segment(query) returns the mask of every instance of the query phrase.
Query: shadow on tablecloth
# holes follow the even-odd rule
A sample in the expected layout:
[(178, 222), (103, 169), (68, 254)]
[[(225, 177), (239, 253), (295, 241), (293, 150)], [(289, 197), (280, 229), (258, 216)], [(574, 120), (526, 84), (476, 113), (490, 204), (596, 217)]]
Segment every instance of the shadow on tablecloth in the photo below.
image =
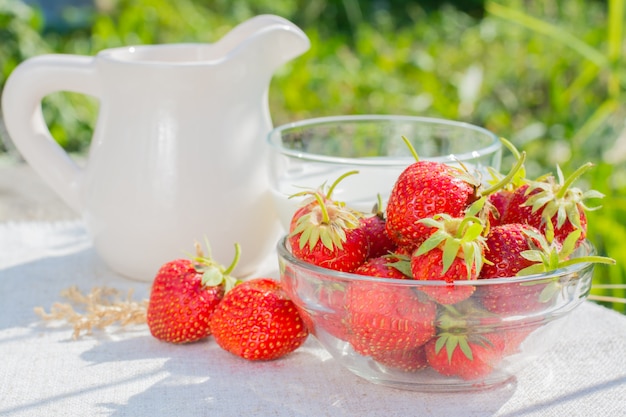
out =
[(398, 416), (427, 415), (423, 412), (431, 408), (435, 415), (457, 416), (460, 409), (464, 416), (492, 416), (515, 392), (516, 382), (494, 389), (465, 394), (425, 394), (378, 386), (363, 380), (343, 368), (311, 337), (302, 348), (285, 358), (269, 362), (249, 362), (221, 350), (213, 340), (182, 346), (169, 345), (147, 337), (137, 337), (132, 339), (112, 341), (95, 346), (80, 357), (96, 366), (102, 366), (109, 361), (125, 366), (141, 368), (141, 363), (147, 360), (163, 360), (159, 381), (130, 397), (126, 404), (106, 403), (99, 404), (114, 416), (233, 416)]

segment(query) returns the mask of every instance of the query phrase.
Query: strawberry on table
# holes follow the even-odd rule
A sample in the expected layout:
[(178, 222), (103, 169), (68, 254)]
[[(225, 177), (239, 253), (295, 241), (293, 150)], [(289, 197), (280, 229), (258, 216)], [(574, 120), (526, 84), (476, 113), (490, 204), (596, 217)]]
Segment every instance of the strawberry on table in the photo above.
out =
[(197, 244), (197, 257), (190, 259), (180, 259), (169, 262), (163, 265), (158, 272), (153, 282), (147, 312), (147, 324), (152, 335), (159, 340), (174, 343), (184, 343), (197, 341), (207, 337), (211, 334), (209, 321), (216, 307), (223, 297), (225, 293), (237, 283), (236, 279), (230, 275), (238, 260), (240, 251), (239, 245), (235, 245), (236, 254), (232, 264), (227, 268), (217, 263), (210, 256), (205, 256)]
[(309, 334), (293, 301), (289, 299), (279, 282), (269, 278), (255, 278), (239, 284), (226, 294), (215, 310), (210, 320), (210, 326), (214, 337), (219, 346), (233, 354), (249, 360), (271, 360), (279, 358), (293, 351), (302, 345)]

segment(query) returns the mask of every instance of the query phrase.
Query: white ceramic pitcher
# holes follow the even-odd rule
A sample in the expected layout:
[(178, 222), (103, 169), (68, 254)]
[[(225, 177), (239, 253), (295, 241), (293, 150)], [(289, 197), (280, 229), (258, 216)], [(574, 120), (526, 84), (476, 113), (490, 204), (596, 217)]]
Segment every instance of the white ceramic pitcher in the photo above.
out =
[[(270, 15), (261, 15), (242, 23), (214, 44), (179, 44), (123, 47), (105, 50), (93, 57), (53, 54), (31, 58), (17, 67), (6, 83), (2, 99), (5, 124), (12, 140), (24, 158), (70, 206), (81, 214), (99, 255), (114, 270), (131, 278), (150, 281), (163, 263), (193, 252), (194, 242), (209, 239), (215, 260), (228, 266), (234, 255), (234, 243), (240, 243), (242, 252), (236, 275), (250, 275), (275, 247), (280, 228), (269, 192), (265, 137), (272, 127), (267, 99), (270, 80), (276, 68), (309, 49), (309, 40), (301, 30), (285, 19)], [(100, 102), (98, 118), (85, 167), (79, 166), (52, 139), (41, 113), (41, 98), (54, 91), (72, 91), (95, 96)]]

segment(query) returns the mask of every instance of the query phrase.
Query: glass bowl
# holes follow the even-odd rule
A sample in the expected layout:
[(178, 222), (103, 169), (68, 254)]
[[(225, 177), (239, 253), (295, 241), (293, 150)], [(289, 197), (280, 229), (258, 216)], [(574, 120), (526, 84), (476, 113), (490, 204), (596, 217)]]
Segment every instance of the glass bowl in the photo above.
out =
[(305, 188), (316, 189), (327, 181), (331, 182), (348, 171), (358, 170), (359, 174), (346, 177), (333, 192), (334, 198), (364, 212), (370, 212), (377, 200), (378, 193), (385, 202), (394, 183), (401, 172), (415, 160), (401, 137), (409, 139), (421, 159), (442, 161), (452, 164), (462, 164), (480, 171), (487, 167), (499, 170), (502, 151), (501, 142), (495, 134), (483, 128), (462, 122), (422, 117), (391, 115), (356, 115), (309, 119), (277, 127), (268, 134), (270, 149), (270, 182), (273, 199), (283, 227), (287, 230), (292, 215), (299, 203), (299, 198), (288, 198)]
[[(337, 362), (355, 374), (371, 382), (408, 390), (425, 391), (463, 391), (487, 388), (511, 382), (519, 370), (534, 363), (541, 367), (544, 352), (552, 347), (559, 338), (567, 315), (585, 300), (590, 290), (593, 264), (581, 263), (547, 273), (521, 277), (485, 279), (454, 282), (455, 286), (471, 287), (472, 295), (467, 300), (451, 305), (438, 304), (426, 294), (445, 289), (451, 285), (444, 281), (426, 281), (407, 279), (378, 278), (334, 271), (303, 262), (291, 255), (286, 236), (277, 245), (281, 281), (300, 312), (310, 331)], [(472, 365), (465, 365), (468, 361), (453, 355), (463, 355), (461, 344), (447, 352), (445, 341), (454, 338), (472, 340)], [(586, 240), (572, 256), (584, 256), (595, 253), (592, 245)], [(395, 341), (393, 350), (378, 349), (390, 340)], [(365, 311), (360, 306), (371, 302), (374, 307)], [(368, 327), (367, 323), (377, 323), (376, 328)], [(391, 299), (397, 302), (389, 304), (382, 301)], [(446, 360), (453, 369), (445, 368)], [(453, 358), (445, 358), (450, 351)], [(439, 347), (441, 355), (434, 354)]]

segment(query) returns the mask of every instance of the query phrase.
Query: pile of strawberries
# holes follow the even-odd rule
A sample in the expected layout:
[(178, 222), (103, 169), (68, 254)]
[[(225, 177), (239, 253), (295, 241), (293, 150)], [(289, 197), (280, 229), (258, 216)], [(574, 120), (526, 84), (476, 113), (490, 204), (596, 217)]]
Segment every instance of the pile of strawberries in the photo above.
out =
[[(546, 272), (579, 262), (615, 263), (612, 259), (598, 256), (571, 256), (586, 239), (586, 200), (603, 198), (600, 193), (571, 187), (575, 180), (592, 166), (587, 163), (566, 179), (558, 167), (556, 176), (549, 174), (534, 180), (527, 179), (524, 168), (525, 155), (504, 141), (518, 161), (506, 176), (490, 169), (491, 178), (487, 181), (465, 167), (420, 160), (406, 140), (416, 159), (397, 179), (384, 209), (379, 200), (373, 213), (365, 214), (331, 198), (334, 187), (353, 171), (344, 174), (330, 186), (295, 194), (305, 199), (291, 220), (288, 242), (294, 258), (331, 270), (389, 279), (444, 282), (444, 285), (386, 285), (385, 281), (352, 280), (349, 284), (331, 279), (331, 273), (303, 279), (292, 269), (281, 263), (282, 282), (267, 278), (256, 278), (241, 282), (231, 275), (239, 257), (239, 245), (235, 245), (235, 260), (226, 268), (204, 254), (198, 244), (196, 257), (168, 262), (160, 269), (153, 283), (146, 319), (153, 337), (171, 343), (195, 342), (213, 336), (218, 345), (235, 355), (251, 360), (269, 360), (281, 357), (302, 346), (309, 333), (325, 332), (349, 343), (357, 353), (370, 357), (385, 366), (411, 372), (430, 367), (442, 374), (472, 380), (489, 374), (507, 354), (513, 353), (534, 327), (528, 326), (503, 332), (497, 329), (498, 320), (507, 315), (522, 315), (545, 308), (559, 291), (559, 280), (540, 281), (534, 284), (474, 285), (480, 280)], [(329, 314), (308, 311), (298, 298), (308, 290)]]
[(347, 172), (329, 187), (304, 191), (297, 195), (307, 197), (292, 218), (288, 242), (294, 257), (323, 268), (382, 278), (446, 282), (442, 285), (403, 286), (367, 281), (338, 282), (327, 276), (301, 282), (294, 271), (284, 268), (284, 281), (299, 288), (287, 290), (294, 297), (309, 290), (330, 314), (302, 311), (303, 318), (314, 334), (322, 330), (349, 343), (355, 351), (389, 367), (409, 371), (430, 367), (442, 374), (470, 380), (485, 376), (497, 366), (503, 357), (515, 351), (533, 327), (529, 326), (504, 332), (498, 330), (497, 322), (503, 317), (530, 313), (545, 308), (559, 290), (558, 280), (527, 285), (517, 283), (493, 285), (471, 285), (481, 280), (547, 272), (578, 262), (614, 263), (612, 259), (596, 256), (570, 256), (586, 239), (586, 200), (603, 198), (600, 193), (572, 187), (573, 182), (592, 166), (587, 163), (566, 179), (558, 167), (556, 176), (549, 174), (535, 180), (527, 179), (524, 168), (525, 155), (504, 141), (518, 161), (506, 176), (490, 168), (491, 178), (484, 184), (478, 173), (471, 172), (462, 164), (456, 166), (417, 158), (396, 180), (384, 211), (377, 203), (373, 214), (367, 215), (332, 199), (332, 191), (342, 179), (357, 172)]

